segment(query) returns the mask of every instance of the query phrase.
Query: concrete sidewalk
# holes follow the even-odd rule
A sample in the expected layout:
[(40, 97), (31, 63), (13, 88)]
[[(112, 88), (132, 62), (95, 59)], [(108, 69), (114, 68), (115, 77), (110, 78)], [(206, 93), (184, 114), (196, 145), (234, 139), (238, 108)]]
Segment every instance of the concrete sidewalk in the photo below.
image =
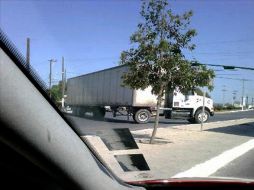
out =
[[(253, 138), (254, 134), (254, 119), (240, 119), (236, 120), (224, 121), (208, 123), (204, 124), (202, 133), (200, 130), (200, 124), (195, 124), (183, 125), (165, 128), (158, 128), (155, 144), (148, 144), (152, 129), (148, 129), (132, 131), (131, 132), (139, 148), (139, 149), (109, 151), (99, 136), (83, 136), (82, 138), (92, 146), (107, 166), (121, 178), (126, 181), (133, 181), (149, 179), (167, 179), (181, 172), (188, 170), (194, 166), (220, 154), (225, 151), (245, 142)], [(116, 155), (125, 155), (128, 154), (143, 154), (149, 166), (150, 170), (146, 171), (124, 171), (115, 158)]]

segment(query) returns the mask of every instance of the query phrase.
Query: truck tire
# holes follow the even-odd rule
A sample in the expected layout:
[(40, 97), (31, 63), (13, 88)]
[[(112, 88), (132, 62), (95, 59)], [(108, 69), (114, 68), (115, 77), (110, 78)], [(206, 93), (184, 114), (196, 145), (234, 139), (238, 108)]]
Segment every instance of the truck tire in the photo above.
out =
[(78, 117), (82, 117), (82, 115), (81, 108), (79, 107), (75, 107), (71, 108), (73, 109), (73, 115)]
[(76, 107), (71, 107), (72, 111), (72, 115), (76, 116), (77, 115), (77, 111)]
[(105, 108), (95, 108), (93, 111), (93, 118), (98, 119), (103, 119), (105, 115), (106, 112)]
[(203, 113), (202, 115), (202, 109), (200, 109), (196, 111), (195, 116), (195, 123), (201, 123), (203, 117), (203, 123), (207, 122), (210, 116), (209, 112), (206, 110), (204, 111), (204, 115), (202, 118)]
[(138, 112), (137, 110), (133, 116), (134, 121), (137, 123), (141, 124), (148, 123), (151, 117), (151, 114), (149, 110), (145, 109), (139, 109)]

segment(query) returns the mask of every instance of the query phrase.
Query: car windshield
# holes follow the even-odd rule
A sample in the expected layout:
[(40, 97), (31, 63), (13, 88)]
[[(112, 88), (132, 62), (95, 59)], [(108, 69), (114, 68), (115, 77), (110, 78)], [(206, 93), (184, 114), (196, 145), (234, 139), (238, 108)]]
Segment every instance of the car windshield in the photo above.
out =
[(148, 180), (190, 178), (209, 179), (213, 178), (254, 180), (253, 164), (254, 144), (254, 63), (254, 0), (186, 1), (149, 0), (145, 1), (133, 0), (85, 1), (77, 0), (73, 1), (59, 0), (50, 1), (18, 0), (0, 0), (0, 27), (26, 58), (27, 65), (35, 70), (47, 86), (47, 94), (76, 130), (81, 138), (108, 169), (124, 181), (131, 182)]

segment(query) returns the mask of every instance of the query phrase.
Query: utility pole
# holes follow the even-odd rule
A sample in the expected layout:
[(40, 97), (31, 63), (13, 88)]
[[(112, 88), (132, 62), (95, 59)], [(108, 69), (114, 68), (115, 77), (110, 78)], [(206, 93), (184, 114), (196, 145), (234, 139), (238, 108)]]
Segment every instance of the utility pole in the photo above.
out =
[(236, 93), (239, 92), (235, 90), (231, 93), (233, 94), (232, 105), (233, 106), (234, 106), (236, 98)]
[(245, 84), (245, 79), (242, 79), (242, 111), (244, 109), (245, 101), (245, 96), (244, 98), (245, 90), (245, 86), (244, 82)]
[(64, 99), (65, 85), (65, 76), (64, 61), (64, 57), (62, 57), (62, 109), (64, 109)]
[(52, 64), (58, 60), (51, 59), (49, 60), (50, 64), (50, 68), (49, 79), (49, 93), (51, 99), (51, 92), (52, 78)]
[(223, 85), (223, 90), (222, 88), (223, 96), (223, 108), (225, 104), (225, 92), (228, 91), (224, 88), (227, 86)]
[(201, 122), (200, 131), (203, 131), (203, 122), (205, 115), (205, 98), (206, 92), (204, 88), (203, 90), (203, 99), (202, 112), (202, 117)]
[(30, 38), (27, 38), (26, 47), (26, 67), (28, 72), (30, 73)]
[(244, 97), (245, 91), (245, 82), (248, 81), (254, 81), (252, 80), (244, 79), (234, 78), (220, 77), (216, 77), (219, 78), (228, 79), (242, 81), (242, 91), (241, 104), (240, 102), (243, 111), (245, 104), (245, 95)]

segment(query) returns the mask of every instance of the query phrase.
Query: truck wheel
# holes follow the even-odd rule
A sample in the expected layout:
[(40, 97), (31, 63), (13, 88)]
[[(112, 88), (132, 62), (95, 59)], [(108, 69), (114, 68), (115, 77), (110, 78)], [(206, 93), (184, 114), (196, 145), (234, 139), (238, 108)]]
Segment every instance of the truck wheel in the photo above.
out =
[(105, 115), (106, 111), (105, 108), (97, 108), (93, 110), (93, 117), (97, 119), (103, 119)]
[(209, 112), (205, 110), (203, 115), (201, 108), (200, 110), (198, 110), (195, 114), (195, 123), (201, 123), (201, 122), (203, 118), (203, 123), (207, 122), (207, 120), (208, 120), (210, 116)]
[(139, 110), (134, 114), (134, 118), (135, 122), (142, 124), (147, 123), (148, 123), (151, 117), (151, 114), (149, 110), (145, 109), (141, 109)]
[(82, 117), (82, 113), (81, 108), (77, 108), (77, 115), (78, 117)]
[(82, 117), (82, 112), (80, 107), (73, 107), (73, 115), (77, 116), (78, 117)]
[(77, 111), (76, 107), (71, 107), (72, 111), (72, 115), (76, 116), (77, 115)]

